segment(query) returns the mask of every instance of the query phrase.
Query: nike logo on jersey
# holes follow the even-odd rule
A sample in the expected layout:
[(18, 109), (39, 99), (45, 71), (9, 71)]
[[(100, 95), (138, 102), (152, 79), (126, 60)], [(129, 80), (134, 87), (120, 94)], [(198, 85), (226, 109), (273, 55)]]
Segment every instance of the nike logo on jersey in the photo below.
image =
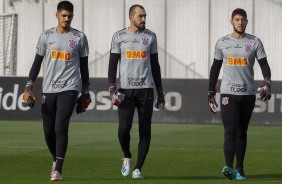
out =
[(127, 43), (131, 41), (126, 40), (124, 41), (123, 42), (123, 43)]

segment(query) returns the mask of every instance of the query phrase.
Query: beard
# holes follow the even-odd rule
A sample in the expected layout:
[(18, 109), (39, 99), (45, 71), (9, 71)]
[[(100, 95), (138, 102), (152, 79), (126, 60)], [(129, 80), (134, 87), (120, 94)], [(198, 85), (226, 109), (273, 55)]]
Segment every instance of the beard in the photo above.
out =
[(137, 27), (139, 31), (143, 31), (145, 28), (145, 21), (142, 25), (141, 22), (139, 25), (136, 23), (133, 24)]
[(245, 29), (246, 28), (242, 29), (242, 31), (237, 30), (233, 25), (233, 27), (234, 31), (239, 34), (244, 34), (245, 33)]

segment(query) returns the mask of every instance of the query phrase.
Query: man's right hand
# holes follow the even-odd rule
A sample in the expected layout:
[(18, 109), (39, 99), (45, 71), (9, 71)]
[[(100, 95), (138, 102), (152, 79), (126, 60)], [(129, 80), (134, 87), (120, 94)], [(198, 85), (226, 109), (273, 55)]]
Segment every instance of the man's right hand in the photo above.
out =
[(218, 106), (218, 104), (217, 104), (215, 99), (216, 91), (209, 91), (208, 94), (208, 102), (210, 109), (211, 112), (215, 114), (216, 114), (216, 109)]
[(26, 85), (25, 90), (23, 97), (23, 100), (26, 105), (30, 107), (34, 107), (35, 103), (36, 97), (33, 91), (34, 85), (33, 81), (28, 81)]
[(110, 98), (111, 100), (112, 98), (114, 93), (117, 92), (117, 89), (115, 84), (110, 84), (109, 90)]

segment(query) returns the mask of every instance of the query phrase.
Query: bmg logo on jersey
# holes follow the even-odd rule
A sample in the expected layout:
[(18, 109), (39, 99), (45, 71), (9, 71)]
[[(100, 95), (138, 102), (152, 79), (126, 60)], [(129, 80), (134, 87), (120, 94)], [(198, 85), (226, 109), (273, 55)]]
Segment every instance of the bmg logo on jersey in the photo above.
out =
[(228, 57), (228, 65), (231, 66), (247, 66), (248, 64), (248, 58), (234, 57)]
[(134, 50), (135, 51), (130, 50), (126, 50), (125, 53), (126, 55), (126, 59), (146, 59), (147, 57), (147, 55), (146, 51), (136, 50), (138, 51)]
[(52, 50), (51, 54), (51, 58), (55, 60), (60, 60), (67, 61), (71, 60), (71, 54), (70, 52), (66, 52), (62, 51)]

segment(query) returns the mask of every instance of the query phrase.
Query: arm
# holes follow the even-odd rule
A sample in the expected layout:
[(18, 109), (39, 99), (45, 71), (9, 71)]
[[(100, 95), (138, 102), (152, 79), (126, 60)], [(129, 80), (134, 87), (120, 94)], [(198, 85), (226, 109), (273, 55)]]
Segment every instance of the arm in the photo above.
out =
[(216, 85), (220, 71), (223, 61), (224, 60), (220, 60), (214, 59), (213, 65), (212, 65), (210, 73), (209, 87), (208, 98), (208, 102), (210, 107), (210, 111), (215, 114), (216, 114), (216, 107), (218, 107), (218, 103), (217, 105), (215, 98), (216, 92)]
[(263, 59), (259, 59), (258, 62), (261, 68), (264, 79), (266, 79), (270, 80), (271, 78), (271, 71), (266, 58), (261, 58)]
[(35, 57), (33, 64), (29, 73), (29, 81), (30, 81), (34, 82), (36, 79), (40, 71), (41, 66), (44, 56), (43, 56), (36, 54)]
[(220, 60), (214, 59), (211, 69), (210, 74), (209, 87), (209, 91), (215, 91), (215, 89), (218, 78), (220, 71), (223, 61), (224, 60)]
[(80, 70), (82, 82), (83, 87), (84, 85), (88, 85), (90, 84), (89, 81), (89, 76), (88, 61), (88, 56), (84, 57), (80, 57)]
[(156, 89), (158, 93), (162, 91), (163, 89), (162, 85), (161, 74), (160, 67), (158, 59), (158, 53), (154, 53), (156, 54), (151, 54), (151, 62), (150, 60), (152, 72), (153, 77), (156, 87)]
[(114, 53), (110, 53), (110, 56), (108, 70), (108, 78), (110, 85), (115, 85), (116, 79), (117, 70), (118, 62), (121, 56), (121, 54)]

